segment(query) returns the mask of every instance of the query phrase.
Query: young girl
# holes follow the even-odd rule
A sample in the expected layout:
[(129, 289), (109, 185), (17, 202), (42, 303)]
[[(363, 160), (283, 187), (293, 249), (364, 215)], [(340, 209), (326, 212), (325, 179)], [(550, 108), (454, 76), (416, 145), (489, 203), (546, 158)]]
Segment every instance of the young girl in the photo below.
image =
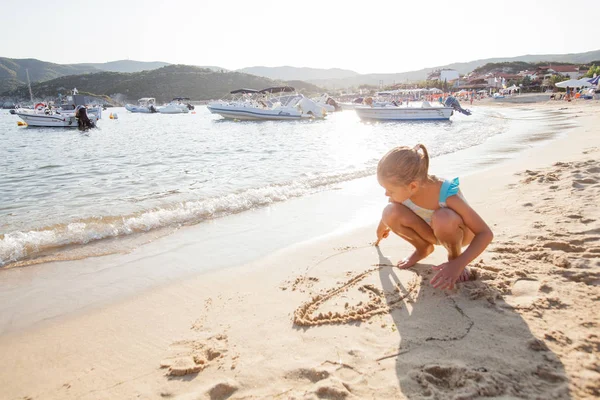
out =
[[(381, 220), (377, 229), (376, 247), (382, 239), (388, 237), (390, 230), (407, 241), (415, 247), (414, 253), (397, 264), (401, 268), (409, 268), (432, 253), (436, 244), (442, 244), (448, 251), (448, 262), (433, 268), (439, 272), (432, 278), (431, 283), (435, 288), (452, 289), (455, 283), (469, 280), (469, 274), (465, 267), (484, 251), (493, 238), (493, 233), (484, 221), (468, 204), (460, 191), (458, 177), (451, 181), (443, 180), (428, 174), (429, 162), (428, 153), (424, 145), (419, 144), (412, 148), (403, 146), (392, 149), (380, 160), (377, 169), (378, 182), (385, 190), (390, 202), (383, 211)], [(467, 249), (462, 253), (462, 247), (468, 245)]]

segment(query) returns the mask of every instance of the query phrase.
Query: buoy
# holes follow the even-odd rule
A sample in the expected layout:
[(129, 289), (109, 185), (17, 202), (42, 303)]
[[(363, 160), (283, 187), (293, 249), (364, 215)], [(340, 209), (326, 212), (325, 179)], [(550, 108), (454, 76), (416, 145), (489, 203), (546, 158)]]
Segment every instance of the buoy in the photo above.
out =
[(27, 124), (25, 122), (21, 121), (17, 121), (17, 125), (20, 126), (27, 126)]

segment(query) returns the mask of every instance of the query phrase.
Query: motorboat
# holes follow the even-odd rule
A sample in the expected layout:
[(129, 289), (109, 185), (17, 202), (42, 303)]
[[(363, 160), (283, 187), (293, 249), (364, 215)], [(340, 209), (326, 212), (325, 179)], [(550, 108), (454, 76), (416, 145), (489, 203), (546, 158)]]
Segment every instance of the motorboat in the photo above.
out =
[(296, 92), (294, 88), (289, 86), (273, 87), (260, 90), (248, 89), (238, 89), (229, 93), (234, 96), (232, 100), (222, 100), (209, 103), (207, 107), (211, 113), (220, 115), (226, 119), (243, 120), (292, 120), (318, 118), (324, 118), (327, 112), (319, 105), (312, 100)]
[(155, 113), (159, 111), (156, 106), (156, 102), (155, 98), (147, 98), (143, 98), (139, 99), (137, 105), (130, 104), (126, 104), (125, 107), (127, 110), (133, 113)]
[(191, 99), (184, 97), (175, 97), (171, 102), (164, 106), (158, 108), (158, 113), (169, 114), (176, 114), (187, 113), (195, 108), (194, 106), (189, 103), (184, 103), (184, 101)]
[(423, 120), (449, 120), (455, 111), (460, 112), (466, 115), (471, 115), (470, 111), (462, 108), (459, 103), (454, 97), (450, 96), (443, 105), (432, 105), (429, 101), (414, 102), (399, 104), (395, 102), (373, 102), (366, 99), (367, 104), (355, 107), (358, 116), (363, 120), (394, 121)]
[(42, 102), (35, 104), (33, 109), (18, 108), (14, 113), (29, 126), (36, 127), (78, 127), (81, 120), (87, 120), (93, 127), (102, 116), (102, 106), (87, 107), (85, 101), (85, 96), (81, 95), (72, 95), (67, 97), (63, 103), (57, 108)]

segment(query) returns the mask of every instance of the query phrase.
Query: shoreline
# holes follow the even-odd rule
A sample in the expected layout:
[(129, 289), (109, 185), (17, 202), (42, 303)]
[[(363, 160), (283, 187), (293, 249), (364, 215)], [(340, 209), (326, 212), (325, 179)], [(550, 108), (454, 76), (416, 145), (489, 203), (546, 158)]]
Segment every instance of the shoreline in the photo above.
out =
[[(19, 215), (10, 217), (4, 240), (0, 237), (0, 263), (4, 269), (28, 266), (56, 261), (80, 260), (90, 256), (94, 257), (131, 251), (142, 244), (159, 238), (183, 227), (199, 225), (236, 214), (258, 209), (285, 201), (285, 198), (303, 198), (322, 191), (343, 189), (345, 183), (362, 176), (369, 176), (375, 172), (372, 165), (370, 169), (361, 169), (342, 177), (325, 173), (324, 181), (317, 179), (317, 187), (310, 183), (304, 189), (292, 189), (296, 184), (286, 185), (284, 189), (263, 187), (251, 188), (239, 194), (230, 193), (234, 198), (219, 196), (203, 199), (190, 199), (191, 203), (167, 203), (154, 209), (142, 208), (139, 214), (130, 212), (129, 206), (122, 210), (117, 207), (112, 213), (86, 214), (71, 218), (60, 213), (46, 222), (44, 217), (30, 218), (35, 224), (26, 223)], [(509, 129), (521, 118), (530, 118), (531, 111), (520, 108), (497, 112), (491, 106), (477, 109), (475, 118), (459, 117), (457, 121), (440, 124), (405, 124), (411, 132), (417, 129), (423, 133), (418, 141), (440, 143), (440, 147), (433, 151), (434, 158), (445, 153), (455, 154), (454, 159), (461, 159), (456, 154), (456, 148), (469, 148), (480, 141), (481, 119), (494, 118), (484, 135), (506, 136), (501, 132), (512, 131), (519, 132), (528, 128)], [(340, 127), (356, 116), (352, 111), (334, 115), (330, 128), (337, 132), (333, 137), (338, 137)], [(388, 123), (372, 127), (355, 121), (362, 130), (378, 136), (377, 132), (393, 129)], [(411, 139), (401, 133), (398, 141), (410, 143)], [(447, 141), (443, 131), (452, 134), (453, 140)], [(455, 168), (461, 175), (467, 166)], [(494, 152), (493, 146), (488, 146), (484, 152)], [(78, 216), (77, 206), (71, 213)], [(388, 140), (390, 146), (399, 142)], [(537, 118), (553, 119), (545, 115)], [(372, 153), (373, 161), (379, 153)], [(428, 133), (428, 127), (432, 127), (432, 131)], [(112, 201), (104, 199), (104, 203)]]
[[(595, 246), (597, 190), (593, 188), (597, 165), (576, 166), (597, 157), (600, 140), (596, 129), (598, 104), (569, 105), (570, 116), (582, 116), (576, 128), (540, 146), (532, 146), (515, 158), (460, 179), (467, 198), (497, 234), (493, 248), (485, 252), (475, 266), (481, 278), (449, 293), (432, 290), (425, 279), (431, 274), (427, 266), (442, 263), (445, 256), (440, 248), (413, 270), (400, 270), (388, 267), (410, 249), (398, 237), (382, 242), (381, 251), (369, 245), (374, 239), (375, 222), (370, 226), (358, 223), (385, 200), (383, 196), (354, 215), (354, 222), (341, 231), (315, 237), (269, 253), (247, 265), (210, 271), (132, 295), (115, 303), (61, 317), (47, 323), (0, 336), (0, 352), (9, 362), (0, 367), (0, 380), (9, 398), (28, 396), (35, 398), (228, 398), (367, 398), (417, 398), (421, 396), (480, 395), (499, 396), (525, 393), (560, 398), (591, 398), (598, 390), (598, 351), (585, 352), (585, 343), (593, 349), (594, 338), (587, 332), (598, 327), (598, 317), (584, 300), (567, 292), (576, 288), (593, 296), (598, 269)], [(326, 322), (310, 329), (292, 325), (293, 314), (316, 295), (341, 287), (340, 297), (322, 304), (324, 316), (330, 310), (344, 313), (341, 303), (368, 304), (373, 298), (349, 281), (359, 273), (370, 286), (382, 288), (388, 303), (397, 305), (361, 322), (334, 324)], [(561, 288), (554, 273), (532, 257), (520, 271), (511, 269), (521, 261), (509, 258), (512, 253), (526, 260), (527, 251), (519, 246), (529, 239), (556, 253), (547, 255), (553, 269), (566, 259), (578, 273), (578, 261), (589, 261), (581, 270), (592, 274), (569, 281)], [(568, 205), (570, 181), (554, 189), (532, 187), (539, 181), (568, 173), (586, 175), (579, 179), (585, 207), (579, 218), (566, 218), (558, 207)], [(579, 245), (537, 238), (559, 231), (540, 232), (548, 224), (529, 208), (535, 203), (547, 218), (559, 218), (564, 227), (582, 232)], [(174, 241), (171, 253), (152, 251), (144, 262), (175, 263), (194, 254)], [(542, 196), (550, 190), (556, 191), (555, 204), (542, 203)], [(583, 250), (558, 254), (561, 245)], [(575, 162), (574, 168), (551, 165), (557, 162)], [(444, 162), (443, 157), (432, 159), (433, 170)], [(325, 194), (333, 199), (339, 194), (332, 191)], [(358, 194), (366, 187), (358, 184), (355, 189)], [(533, 177), (531, 186), (525, 186), (528, 176)], [(464, 386), (451, 386), (457, 378)], [(555, 306), (557, 297), (565, 307)], [(175, 375), (193, 372), (180, 379)], [(290, 229), (287, 224), (273, 228)], [(581, 367), (582, 354), (588, 357)], [(463, 340), (471, 351), (465, 352)]]
[[(373, 223), (373, 214), (378, 216), (386, 201), (373, 175), (363, 178), (343, 182), (317, 193), (189, 226), (185, 226), (162, 236), (159, 231), (136, 239), (141, 244), (149, 236), (150, 240), (129, 251), (88, 257), (78, 260), (57, 261), (0, 270), (3, 277), (0, 286), (0, 334), (26, 329), (33, 326), (51, 324), (53, 319), (77, 315), (109, 305), (154, 289), (221, 268), (233, 268), (256, 260), (299, 243), (332, 237)], [(442, 176), (469, 176), (471, 169), (479, 170), (496, 167), (507, 160), (518, 157), (531, 146), (548, 144), (564, 131), (573, 127), (560, 112), (555, 115), (549, 110), (533, 111), (517, 107), (508, 130), (489, 139), (484, 143), (455, 152), (432, 158), (431, 167), (433, 175), (443, 170)], [(543, 129), (531, 124), (530, 117), (535, 121), (543, 121)], [(503, 115), (489, 114), (493, 117), (507, 118)]]

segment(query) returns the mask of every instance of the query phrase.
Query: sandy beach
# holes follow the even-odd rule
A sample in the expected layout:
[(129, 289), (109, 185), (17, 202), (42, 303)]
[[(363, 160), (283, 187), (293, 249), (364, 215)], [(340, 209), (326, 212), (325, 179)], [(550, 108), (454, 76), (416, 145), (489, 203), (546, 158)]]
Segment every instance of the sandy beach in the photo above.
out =
[[(474, 279), (449, 292), (431, 288), (432, 267), (445, 261), (446, 253), (441, 247), (414, 268), (401, 270), (393, 266), (411, 250), (409, 244), (392, 235), (377, 248), (372, 245), (380, 215), (375, 212), (371, 222), (341, 233), (311, 239), (238, 266), (211, 270), (149, 290), (143, 290), (99, 307), (90, 307), (3, 333), (0, 337), (0, 397), (8, 399), (384, 399), (591, 399), (600, 397), (600, 289), (600, 104), (596, 102), (545, 102), (527, 103), (526, 107), (561, 111), (575, 128), (544, 144), (534, 142), (517, 157), (460, 179), (463, 194), (494, 231), (495, 240), (472, 266)], [(174, 246), (162, 250), (154, 248), (140, 263), (178, 264), (180, 259), (198, 257), (191, 250)], [(81, 270), (89, 260), (65, 262), (65, 267)], [(29, 279), (24, 271), (21, 277), (11, 275), (17, 291), (19, 282)], [(127, 255), (113, 255), (106, 263), (126, 260)], [(501, 102), (496, 107), (518, 107), (523, 105)], [(14, 315), (15, 324), (28, 315)], [(372, 194), (383, 199), (383, 190)], [(277, 229), (295, 229), (292, 224)], [(102, 256), (92, 262), (104, 263)]]

